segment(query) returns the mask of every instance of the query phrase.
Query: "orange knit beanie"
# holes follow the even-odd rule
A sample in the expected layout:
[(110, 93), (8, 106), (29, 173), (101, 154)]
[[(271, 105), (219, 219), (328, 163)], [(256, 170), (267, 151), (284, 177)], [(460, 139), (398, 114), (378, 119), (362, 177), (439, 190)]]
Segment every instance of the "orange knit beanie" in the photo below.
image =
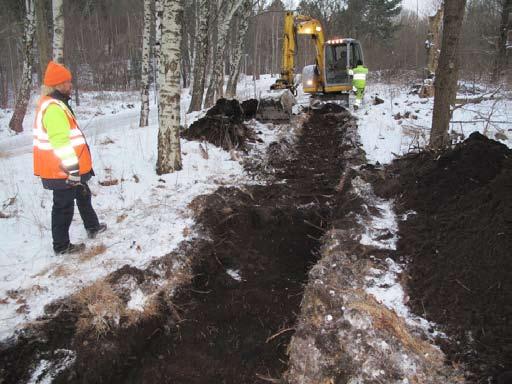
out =
[(66, 81), (70, 81), (72, 78), (71, 72), (63, 66), (53, 61), (49, 61), (48, 65), (45, 73), (43, 82), (45, 86), (53, 87)]

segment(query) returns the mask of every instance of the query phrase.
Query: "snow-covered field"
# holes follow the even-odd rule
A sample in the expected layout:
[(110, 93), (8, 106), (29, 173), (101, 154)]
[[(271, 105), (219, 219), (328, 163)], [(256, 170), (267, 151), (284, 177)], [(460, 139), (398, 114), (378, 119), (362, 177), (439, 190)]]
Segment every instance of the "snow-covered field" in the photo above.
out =
[[(43, 189), (39, 180), (32, 173), (32, 108), (25, 120), (25, 132), (15, 136), (7, 129), (11, 111), (0, 110), (0, 232), (2, 237), (0, 243), (0, 339), (10, 336), (17, 328), (42, 314), (44, 306), (55, 299), (71, 293), (126, 264), (143, 267), (151, 261), (172, 251), (181, 241), (195, 235), (190, 231), (193, 224), (187, 205), (195, 196), (213, 191), (220, 185), (233, 185), (250, 182), (240, 163), (231, 159), (230, 154), (212, 145), (207, 146), (208, 158), (202, 156), (197, 142), (182, 141), (183, 171), (158, 177), (155, 172), (157, 125), (155, 105), (151, 105), (150, 127), (138, 128), (139, 106), (137, 93), (96, 92), (83, 94), (80, 106), (75, 109), (92, 149), (96, 177), (89, 183), (94, 194), (93, 203), (99, 216), (108, 226), (108, 231), (92, 241), (87, 238), (77, 211), (70, 232), (72, 242), (85, 242), (88, 248), (97, 251), (76, 256), (55, 257), (51, 245), (50, 217), (52, 193)], [(432, 100), (406, 94), (409, 90), (396, 85), (370, 84), (366, 93), (366, 105), (358, 111), (360, 136), (369, 161), (383, 163), (427, 143), (432, 111)], [(510, 121), (511, 101), (490, 101), (469, 105), (456, 111), (454, 120), (473, 120), (475, 116), (490, 116), (493, 121)], [(453, 124), (453, 130), (466, 136), (474, 130), (485, 131), (492, 139), (497, 134), (508, 146), (512, 144), (512, 125), (505, 123), (488, 124), (479, 122), (474, 124)], [(256, 97), (275, 80), (264, 75), (256, 84), (244, 77), (240, 84), (239, 99)], [(190, 100), (188, 90), (184, 90), (182, 100), (182, 125), (188, 126), (203, 113), (185, 114)], [(371, 105), (371, 99), (376, 93), (386, 101), (380, 105)], [(274, 139), (270, 130), (263, 137), (266, 144)], [(409, 118), (394, 119), (396, 114), (406, 115), (410, 111)]]
[[(359, 118), (359, 133), (369, 162), (388, 163), (398, 156), (418, 149), (428, 144), (432, 119), (433, 103), (433, 98), (422, 99), (415, 95), (409, 94), (410, 88), (396, 84), (370, 83), (366, 90), (366, 106), (356, 113)], [(485, 100), (478, 104), (467, 104), (463, 107), (455, 110), (450, 127), (458, 139), (467, 138), (473, 131), (478, 131), (493, 139), (499, 140), (508, 146), (512, 147), (512, 95), (507, 99), (498, 94), (495, 100)], [(385, 101), (382, 105), (371, 105), (375, 94)], [(457, 98), (474, 98), (479, 95), (471, 95), (459, 94)]]
[[(155, 172), (158, 124), (155, 105), (151, 104), (150, 125), (146, 128), (138, 128), (140, 106), (137, 93), (95, 93), (82, 95), (82, 104), (74, 109), (91, 147), (96, 176), (89, 184), (93, 193), (93, 204), (101, 221), (108, 223), (108, 230), (96, 239), (88, 240), (77, 210), (70, 231), (71, 242), (85, 242), (90, 252), (75, 256), (55, 256), (52, 249), (50, 212), (52, 205), (52, 192), (42, 188), (40, 180), (33, 176), (32, 157), (32, 109), (25, 119), (24, 133), (16, 136), (7, 130), (11, 111), (0, 111), (0, 211), (6, 218), (0, 218), (0, 231), (2, 238), (0, 245), (0, 339), (7, 337), (19, 326), (35, 319), (43, 313), (44, 306), (55, 299), (71, 293), (126, 264), (141, 267), (175, 249), (180, 242), (195, 235), (191, 232), (192, 222), (187, 205), (196, 196), (214, 191), (220, 185), (233, 185), (250, 182), (240, 163), (232, 160), (229, 153), (212, 145), (203, 144), (208, 153), (208, 158), (202, 155), (197, 142), (182, 141), (183, 170), (169, 175), (157, 176)], [(185, 114), (191, 99), (186, 88), (182, 98), (182, 123), (188, 126), (205, 112)], [(239, 98), (253, 98), (253, 84), (242, 80)], [(273, 79), (265, 75), (257, 85), (258, 89), (267, 88)], [(272, 132), (268, 131), (261, 137), (268, 143), (273, 140)], [(32, 105), (37, 100), (34, 94)]]

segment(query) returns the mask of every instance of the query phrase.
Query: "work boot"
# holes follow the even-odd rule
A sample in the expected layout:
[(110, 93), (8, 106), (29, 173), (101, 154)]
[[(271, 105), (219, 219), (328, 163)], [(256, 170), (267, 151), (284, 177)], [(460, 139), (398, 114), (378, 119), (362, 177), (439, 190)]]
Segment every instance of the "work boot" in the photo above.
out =
[(78, 253), (84, 251), (86, 247), (84, 243), (75, 244), (69, 243), (66, 247), (59, 249), (54, 249), (55, 254), (58, 255), (62, 255), (73, 254)]
[(104, 223), (100, 223), (97, 228), (87, 229), (87, 232), (88, 238), (92, 239), (96, 237), (97, 235), (97, 234), (105, 232), (107, 228), (107, 225)]

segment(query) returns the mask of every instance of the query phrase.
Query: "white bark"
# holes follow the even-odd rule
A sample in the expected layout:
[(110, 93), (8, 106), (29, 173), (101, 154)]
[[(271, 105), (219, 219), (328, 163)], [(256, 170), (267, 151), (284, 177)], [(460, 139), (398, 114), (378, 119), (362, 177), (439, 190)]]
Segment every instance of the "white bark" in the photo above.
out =
[(188, 112), (197, 111), (201, 109), (204, 92), (206, 72), (206, 68), (208, 53), (208, 28), (209, 6), (209, 0), (199, 0), (199, 26), (197, 34), (196, 49), (196, 53), (194, 63), (194, 67), (192, 91), (192, 96), (190, 106)]
[(24, 46), (24, 56), (22, 78), (20, 87), (16, 101), (14, 112), (9, 123), (10, 129), (18, 133), (23, 131), (23, 122), (30, 96), (32, 81), (33, 54), (32, 50), (35, 32), (35, 11), (34, 0), (25, 0), (26, 16), (24, 26), (24, 34), (23, 38)]
[[(161, 48), (162, 23), (163, 5), (163, 0), (155, 0), (155, 43), (154, 50), (153, 54), (154, 54), (155, 67), (159, 69), (159, 64)], [(157, 70), (155, 82), (157, 86), (157, 91), (158, 93), (158, 88), (160, 84), (158, 77), (158, 72)]]
[(229, 72), (229, 78), (226, 90), (226, 98), (232, 98), (236, 97), (236, 89), (239, 78), (243, 44), (248, 30), (249, 23), (249, 19), (252, 9), (252, 0), (244, 0), (244, 2), (238, 13), (239, 21), (237, 40), (235, 45), (232, 50), (232, 55)]
[(218, 22), (217, 43), (213, 60), (213, 69), (205, 99), (205, 106), (210, 107), (214, 104), (215, 98), (215, 93), (218, 81), (222, 77), (223, 63), (223, 56), (227, 40), (226, 40), (231, 19), (244, 0), (223, 0), (218, 15)]
[(181, 0), (162, 0), (163, 11), (162, 16), (161, 50), (160, 54), (159, 75), (160, 86), (159, 93), (159, 121), (158, 144), (157, 174), (165, 174), (182, 169), (179, 131), (180, 121), (180, 62), (181, 54), (180, 50), (181, 42), (181, 25), (183, 14), (183, 8)]
[(141, 73), (141, 110), (139, 126), (144, 127), (148, 125), (149, 105), (149, 86), (150, 88), (149, 79), (150, 50), (151, 24), (152, 17), (151, 10), (151, 0), (144, 0), (144, 24), (142, 44)]
[(65, 63), (64, 62), (64, 23), (63, 4), (63, 0), (52, 0), (53, 20), (53, 60), (61, 64)]

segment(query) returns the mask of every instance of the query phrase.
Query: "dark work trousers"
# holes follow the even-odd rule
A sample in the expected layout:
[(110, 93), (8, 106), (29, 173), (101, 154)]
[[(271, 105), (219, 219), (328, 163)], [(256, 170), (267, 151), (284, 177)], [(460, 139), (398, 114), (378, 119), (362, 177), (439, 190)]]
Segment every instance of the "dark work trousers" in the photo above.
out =
[(74, 210), (74, 205), (75, 199), (77, 205), (86, 230), (94, 229), (99, 226), (98, 218), (91, 204), (91, 192), (87, 184), (81, 184), (72, 188), (55, 190), (53, 192), (52, 223), (52, 227), (53, 247), (55, 251), (60, 251), (67, 248), (70, 242), (69, 237), (69, 229), (73, 218)]

